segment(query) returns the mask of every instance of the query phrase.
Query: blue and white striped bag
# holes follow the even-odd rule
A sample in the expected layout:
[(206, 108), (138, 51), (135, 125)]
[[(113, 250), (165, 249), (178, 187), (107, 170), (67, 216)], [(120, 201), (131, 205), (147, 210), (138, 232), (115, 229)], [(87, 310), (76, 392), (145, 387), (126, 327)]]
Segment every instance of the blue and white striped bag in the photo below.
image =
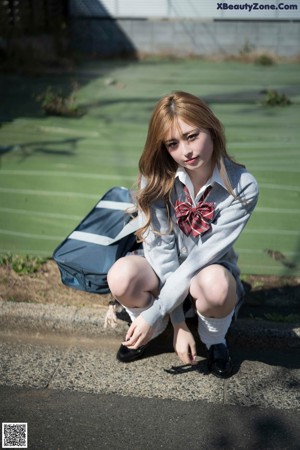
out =
[(54, 250), (53, 257), (59, 268), (63, 284), (78, 290), (101, 294), (109, 293), (107, 281), (107, 273), (115, 261), (130, 252), (137, 250), (143, 246), (136, 241), (135, 231), (139, 228), (138, 219), (130, 213), (134, 206), (131, 191), (123, 187), (114, 187), (108, 191), (68, 237)]

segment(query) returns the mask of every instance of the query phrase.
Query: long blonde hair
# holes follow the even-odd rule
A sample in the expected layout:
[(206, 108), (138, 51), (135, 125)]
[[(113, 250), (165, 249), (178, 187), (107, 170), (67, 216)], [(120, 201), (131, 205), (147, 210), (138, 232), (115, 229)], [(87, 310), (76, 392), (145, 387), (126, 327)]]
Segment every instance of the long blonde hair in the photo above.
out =
[(149, 226), (151, 221), (150, 207), (152, 203), (158, 200), (164, 200), (167, 210), (169, 212), (170, 198), (178, 165), (170, 155), (166, 148), (164, 141), (168, 132), (172, 126), (179, 118), (189, 124), (209, 131), (213, 142), (213, 163), (217, 164), (223, 181), (229, 193), (233, 194), (233, 190), (225, 167), (224, 159), (233, 159), (227, 154), (225, 136), (222, 124), (207, 105), (197, 97), (191, 94), (184, 92), (176, 91), (162, 98), (157, 104), (153, 112), (149, 123), (148, 132), (143, 152), (139, 161), (139, 181), (143, 175), (147, 181), (147, 186), (138, 190), (136, 199), (138, 208), (145, 214), (146, 222), (142, 228), (136, 234), (140, 240), (143, 234)]

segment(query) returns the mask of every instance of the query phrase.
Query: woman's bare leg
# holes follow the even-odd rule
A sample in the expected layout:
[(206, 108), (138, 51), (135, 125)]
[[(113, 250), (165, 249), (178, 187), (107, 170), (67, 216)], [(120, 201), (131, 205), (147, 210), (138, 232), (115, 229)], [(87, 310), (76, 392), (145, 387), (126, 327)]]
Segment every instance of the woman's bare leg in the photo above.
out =
[(108, 285), (113, 296), (124, 306), (130, 308), (143, 308), (147, 306), (153, 298), (158, 295), (159, 284), (159, 280), (150, 265), (144, 257), (134, 255), (130, 255), (119, 259), (114, 265), (113, 265), (108, 274)]
[(232, 274), (222, 265), (214, 264), (203, 269), (194, 277), (191, 283), (190, 290), (191, 296), (196, 300), (196, 308), (199, 313), (206, 317), (219, 318), (227, 316), (234, 308), (237, 302), (236, 287), (236, 282)]

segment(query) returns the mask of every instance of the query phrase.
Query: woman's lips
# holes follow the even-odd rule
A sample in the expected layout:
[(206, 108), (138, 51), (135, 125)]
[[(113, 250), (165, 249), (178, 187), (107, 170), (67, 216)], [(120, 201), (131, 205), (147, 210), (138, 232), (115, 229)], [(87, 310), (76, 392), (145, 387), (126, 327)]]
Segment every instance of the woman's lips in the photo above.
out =
[(186, 164), (187, 164), (191, 165), (196, 163), (198, 159), (198, 157), (196, 157), (186, 160)]

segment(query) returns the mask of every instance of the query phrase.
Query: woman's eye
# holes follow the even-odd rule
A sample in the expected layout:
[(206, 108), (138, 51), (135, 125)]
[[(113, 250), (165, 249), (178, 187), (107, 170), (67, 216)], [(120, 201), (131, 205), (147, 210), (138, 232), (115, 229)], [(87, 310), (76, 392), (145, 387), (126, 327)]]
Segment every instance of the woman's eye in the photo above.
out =
[(167, 148), (172, 149), (176, 147), (177, 146), (177, 142), (175, 141), (171, 142), (170, 141), (167, 145)]
[(194, 134), (188, 135), (187, 139), (190, 141), (192, 141), (196, 139), (198, 137), (198, 133), (192, 133)]

